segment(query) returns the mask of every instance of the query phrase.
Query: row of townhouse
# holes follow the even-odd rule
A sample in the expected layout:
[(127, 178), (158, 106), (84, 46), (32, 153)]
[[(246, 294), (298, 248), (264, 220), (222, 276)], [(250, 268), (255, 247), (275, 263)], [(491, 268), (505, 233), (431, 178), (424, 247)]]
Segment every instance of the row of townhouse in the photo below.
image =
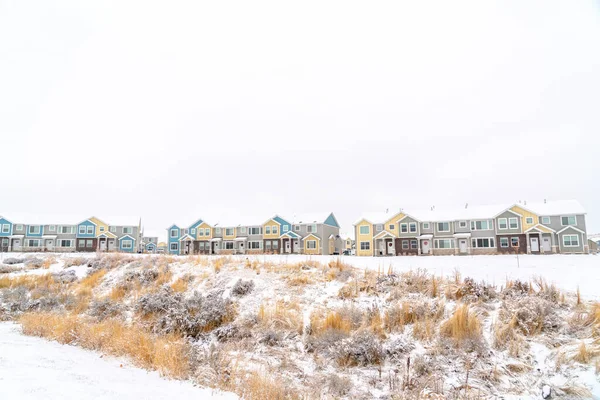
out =
[(55, 252), (91, 252), (102, 251), (139, 252), (142, 241), (140, 223), (128, 225), (124, 224), (108, 224), (95, 217), (90, 218), (75, 224), (60, 224), (56, 223), (40, 224), (30, 224), (12, 221), (0, 216), (0, 251), (5, 252), (11, 251), (36, 252), (42, 251)]
[(589, 248), (586, 231), (585, 211), (578, 201), (568, 200), (566, 201), (544, 201), (540, 203), (522, 203), (471, 207), (467, 205), (463, 208), (454, 210), (430, 208), (426, 210), (402, 210), (396, 213), (374, 213), (365, 215), (355, 222), (356, 256), (408, 255), (488, 254), (505, 253), (539, 254), (548, 253), (589, 253)]
[(168, 243), (168, 253), (173, 254), (304, 254), (325, 255), (342, 254), (344, 247), (344, 242), (339, 233), (339, 225), (333, 213), (327, 214), (286, 219), (276, 215), (262, 223), (253, 221), (241, 222), (210, 223), (201, 219), (186, 227), (174, 224), (167, 229)]

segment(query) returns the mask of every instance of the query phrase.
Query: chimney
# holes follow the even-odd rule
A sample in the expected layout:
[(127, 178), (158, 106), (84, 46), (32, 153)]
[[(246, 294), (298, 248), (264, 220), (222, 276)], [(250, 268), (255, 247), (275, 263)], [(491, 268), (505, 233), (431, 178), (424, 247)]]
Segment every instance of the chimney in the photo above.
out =
[(546, 204), (547, 200), (545, 198), (544, 200), (544, 204)]
[(524, 202), (524, 205), (527, 205), (526, 199)]
[(468, 203), (465, 204), (465, 209), (469, 208), (468, 207)]

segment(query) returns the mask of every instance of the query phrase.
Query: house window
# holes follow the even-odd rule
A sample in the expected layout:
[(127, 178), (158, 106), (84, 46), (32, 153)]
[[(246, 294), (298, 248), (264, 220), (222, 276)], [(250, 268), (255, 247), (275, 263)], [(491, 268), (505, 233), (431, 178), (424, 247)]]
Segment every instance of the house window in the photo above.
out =
[(518, 218), (509, 218), (509, 228), (512, 229), (518, 229)]
[(379, 232), (383, 230), (383, 225), (379, 224), (377, 224), (376, 227), (376, 231)]
[(467, 226), (467, 222), (465, 221), (460, 221), (459, 223), (459, 227), (462, 228), (466, 228)]
[(498, 221), (498, 229), (503, 230), (509, 229), (508, 228), (508, 223), (507, 218), (499, 218)]
[[(123, 227), (123, 234), (132, 234), (133, 232), (133, 228), (131, 227)], [(187, 231), (186, 232), (187, 234)]]
[(79, 226), (78, 230), (79, 234), (86, 234), (86, 226)]
[(494, 248), (495, 246), (494, 238), (476, 238), (472, 239), (472, 247), (475, 248)]
[(368, 235), (370, 232), (370, 227), (368, 225), (364, 225), (359, 227), (359, 233), (362, 235)]
[(58, 242), (58, 246), (61, 247), (71, 247), (72, 245), (72, 241), (67, 239), (68, 240), (59, 240)]
[(402, 249), (409, 249), (409, 241), (407, 240), (403, 240), (402, 243)]
[(360, 242), (360, 250), (370, 250), (370, 242)]
[(198, 236), (204, 236), (204, 230), (203, 228), (199, 228), (198, 231)]
[(29, 234), (39, 234), (40, 232), (40, 226), (35, 226), (31, 225), (33, 226), (29, 226), (29, 231), (28, 229)]
[(279, 242), (277, 241), (273, 241), (272, 246), (273, 250), (277, 250), (278, 248)]
[(90, 225), (88, 226), (87, 227), (87, 234), (89, 235), (93, 235), (94, 233), (94, 226)]
[(178, 251), (178, 243), (171, 243), (170, 246), (170, 250), (173, 251)]
[(526, 224), (531, 224), (535, 223), (532, 221), (534, 221), (533, 217), (526, 217)]
[(390, 224), (389, 226), (389, 230), (392, 231), (395, 229), (395, 225), (394, 224)]
[(492, 230), (493, 228), (493, 224), (491, 220), (483, 220), (481, 221), (471, 221), (471, 230)]
[(251, 249), (260, 249), (260, 243), (262, 242), (256, 241), (250, 241), (248, 244), (248, 248)]
[(194, 235), (196, 234), (196, 229), (194, 228), (191, 229), (191, 234)]
[(289, 225), (283, 225), (282, 229), (282, 233), (287, 232), (289, 229)]
[(307, 249), (316, 249), (316, 241), (314, 240), (310, 240), (306, 242), (306, 245)]
[(412, 234), (413, 233), (417, 232), (417, 224), (413, 222), (409, 224), (409, 230)]
[(434, 240), (434, 247), (440, 249), (450, 249), (454, 248), (454, 240), (452, 239), (438, 239)]
[(509, 246), (509, 241), (507, 237), (501, 237), (500, 240), (500, 247), (504, 248), (508, 248)]
[(234, 228), (226, 228), (225, 231), (225, 235), (228, 236), (233, 236), (234, 234)]
[(31, 247), (40, 247), (41, 243), (40, 244), (40, 240), (36, 239), (29, 239), (28, 242), (28, 246)]
[(544, 217), (540, 217), (540, 223), (545, 224), (550, 224), (551, 222), (551, 221), (550, 217), (546, 216), (542, 216)]
[(253, 235), (257, 235), (261, 234), (261, 227), (252, 227), (254, 228), (250, 228), (250, 234)]
[(578, 247), (579, 245), (579, 236), (577, 235), (563, 235), (563, 246), (566, 247)]
[(23, 230), (23, 226), (22, 224), (18, 224), (15, 229), (19, 231), (22, 231)]
[(299, 230), (300, 232), (300, 225), (294, 225), (294, 231), (298, 232)]
[(215, 228), (215, 234), (217, 235), (221, 235), (222, 231), (221, 228)]
[(171, 229), (170, 233), (170, 237), (174, 238), (178, 236), (178, 230), (176, 229)]
[(271, 228), (270, 226), (266, 226), (265, 229), (265, 233), (266, 235), (270, 235), (271, 233)]
[(239, 229), (239, 233), (242, 234), (246, 234), (246, 227), (240, 227)]
[(439, 233), (440, 232), (449, 232), (450, 230), (449, 223), (447, 222), (441, 222), (437, 224)]
[(78, 246), (81, 248), (84, 248), (85, 246), (85, 240), (80, 239), (78, 242)]
[(10, 231), (10, 225), (8, 224), (3, 224), (2, 227), (2, 233), (9, 233)]
[(514, 247), (519, 247), (519, 237), (511, 237), (511, 246)]
[(278, 234), (278, 227), (276, 226), (272, 226), (272, 233), (273, 235)]
[(104, 232), (105, 231), (105, 227), (103, 226), (102, 225), (99, 229), (100, 232)]
[(266, 241), (265, 244), (265, 250), (271, 250), (271, 241)]
[(234, 248), (234, 243), (232, 242), (225, 242), (225, 249), (228, 250), (233, 250)]
[(205, 235), (205, 236), (209, 236), (211, 235), (210, 228), (206, 228), (204, 229)]
[(49, 231), (51, 232), (55, 232), (56, 230), (56, 226), (54, 225), (50, 225), (49, 227)]
[(400, 229), (401, 233), (407, 233), (408, 231), (408, 225), (407, 223), (404, 223), (400, 224)]
[(425, 222), (424, 224), (423, 222), (423, 229), (428, 230), (426, 229), (430, 229), (430, 225), (429, 222)]
[(417, 240), (412, 240), (410, 241), (411, 249), (416, 249), (418, 248), (418, 244)]
[(576, 225), (577, 224), (575, 216), (562, 216), (561, 219), (562, 226), (572, 225)]
[(131, 240), (123, 240), (121, 243), (122, 250), (123, 249), (128, 250), (133, 248), (133, 241)]
[(92, 248), (93, 246), (93, 240), (86, 240), (86, 248)]

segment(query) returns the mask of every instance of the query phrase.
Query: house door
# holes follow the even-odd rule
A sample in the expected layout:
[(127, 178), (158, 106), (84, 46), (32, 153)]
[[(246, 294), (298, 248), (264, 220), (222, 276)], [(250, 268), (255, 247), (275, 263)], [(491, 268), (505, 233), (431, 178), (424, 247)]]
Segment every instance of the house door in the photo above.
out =
[(291, 253), (291, 242), (290, 240), (286, 240), (285, 243), (285, 252), (287, 253)]
[(423, 240), (422, 243), (422, 254), (429, 254), (430, 250), (430, 241), (428, 240)]
[(380, 240), (379, 243), (379, 255), (384, 255), (385, 253), (385, 244), (383, 240)]
[(543, 237), (542, 241), (542, 245), (544, 252), (551, 252), (551, 241), (550, 237)]
[(47, 241), (46, 239), (46, 249), (50, 251), (52, 251), (54, 248), (54, 244), (52, 239), (48, 239)]
[(100, 242), (100, 251), (106, 251), (107, 249), (107, 243), (106, 239), (101, 239)]
[(393, 241), (388, 241), (387, 244), (387, 254), (390, 255), (394, 255)]
[(108, 249), (109, 251), (113, 251), (115, 247), (115, 241), (112, 239), (108, 241)]
[(20, 239), (13, 239), (12, 249), (13, 251), (17, 251), (21, 249), (21, 244)]
[(461, 239), (459, 242), (459, 247), (460, 253), (467, 253), (467, 243), (466, 239)]
[(531, 237), (530, 239), (531, 251), (534, 252), (539, 252), (539, 244), (538, 237)]

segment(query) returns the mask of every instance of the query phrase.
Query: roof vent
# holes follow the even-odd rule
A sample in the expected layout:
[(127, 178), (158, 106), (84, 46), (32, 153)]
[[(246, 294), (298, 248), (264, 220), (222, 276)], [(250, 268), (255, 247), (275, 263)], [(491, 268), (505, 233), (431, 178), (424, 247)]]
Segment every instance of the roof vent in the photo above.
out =
[(469, 208), (468, 207), (468, 203), (465, 204), (465, 209)]
[(544, 204), (548, 203), (547, 202), (546, 198), (545, 200), (544, 198)]

